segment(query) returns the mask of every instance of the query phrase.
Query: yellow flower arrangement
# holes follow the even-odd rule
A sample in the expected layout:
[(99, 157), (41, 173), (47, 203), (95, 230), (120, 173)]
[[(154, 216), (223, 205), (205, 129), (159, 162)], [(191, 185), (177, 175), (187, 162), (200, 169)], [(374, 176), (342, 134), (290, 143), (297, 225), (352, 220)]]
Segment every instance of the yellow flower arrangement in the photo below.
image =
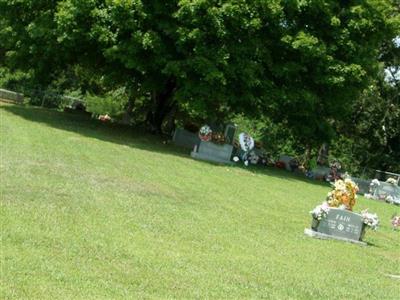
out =
[(349, 179), (339, 180), (335, 181), (334, 188), (332, 191), (328, 193), (327, 201), (330, 207), (339, 207), (344, 206), (348, 210), (352, 211), (353, 208), (356, 202), (358, 187), (353, 181)]

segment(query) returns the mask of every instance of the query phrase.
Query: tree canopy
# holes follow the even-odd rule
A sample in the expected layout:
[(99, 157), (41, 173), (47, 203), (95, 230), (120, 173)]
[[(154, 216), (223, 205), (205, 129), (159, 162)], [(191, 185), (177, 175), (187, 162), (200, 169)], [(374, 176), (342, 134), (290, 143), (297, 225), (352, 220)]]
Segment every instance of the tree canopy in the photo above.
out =
[(390, 43), (399, 31), (399, 15), (395, 0), (290, 0), (286, 1), (274, 0), (145, 0), (63, 0), (57, 1), (35, 0), (0, 0), (0, 58), (11, 71), (22, 70), (32, 73), (32, 78), (44, 85), (48, 84), (67, 70), (74, 70), (76, 76), (98, 78), (106, 89), (125, 88), (129, 97), (129, 111), (139, 104), (135, 101), (141, 97), (147, 100), (139, 103), (147, 113), (147, 122), (157, 131), (161, 131), (165, 118), (173, 111), (190, 118), (223, 120), (233, 113), (242, 113), (255, 118), (266, 116), (289, 129), (298, 141), (311, 147), (331, 138), (340, 124), (351, 118), (356, 99), (376, 79), (381, 67), (379, 60), (392, 54)]

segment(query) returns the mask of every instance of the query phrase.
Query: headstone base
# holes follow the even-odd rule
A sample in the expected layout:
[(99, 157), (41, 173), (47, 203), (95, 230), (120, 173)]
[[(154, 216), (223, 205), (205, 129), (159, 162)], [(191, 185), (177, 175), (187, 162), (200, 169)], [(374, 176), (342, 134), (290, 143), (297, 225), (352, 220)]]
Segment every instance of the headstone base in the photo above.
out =
[(318, 232), (308, 228), (307, 227), (304, 231), (304, 234), (311, 237), (321, 239), (331, 239), (343, 241), (352, 243), (364, 246), (367, 246), (367, 243), (360, 241), (359, 241), (352, 239), (348, 239), (343, 237), (339, 237), (322, 233)]
[(234, 163), (230, 160), (233, 150), (233, 146), (228, 144), (218, 145), (211, 142), (205, 142), (201, 141), (197, 147), (191, 152), (191, 157), (202, 160), (209, 161), (217, 163), (228, 164), (232, 165)]
[(234, 161), (233, 163), (232, 161), (220, 158), (207, 155), (205, 155), (201, 153), (192, 151), (191, 153), (191, 157), (195, 159), (212, 162), (217, 163), (232, 165), (234, 165)]

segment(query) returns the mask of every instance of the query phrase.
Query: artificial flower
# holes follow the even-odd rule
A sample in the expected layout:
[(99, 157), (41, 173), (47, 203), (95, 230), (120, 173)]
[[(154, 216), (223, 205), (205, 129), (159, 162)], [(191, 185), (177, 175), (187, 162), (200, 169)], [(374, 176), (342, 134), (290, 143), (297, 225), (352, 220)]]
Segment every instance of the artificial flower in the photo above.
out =
[(310, 213), (314, 219), (319, 220), (320, 220), (325, 217), (326, 217), (330, 209), (329, 205), (327, 202), (323, 202), (322, 204), (315, 207)]
[(395, 185), (397, 184), (397, 180), (393, 178), (389, 178), (386, 180), (386, 184), (387, 183)]
[(378, 227), (379, 223), (379, 219), (377, 215), (373, 213), (369, 213), (368, 210), (368, 209), (365, 210), (361, 212), (361, 213), (364, 224), (368, 226), (370, 228), (374, 230), (376, 230)]
[(347, 210), (351, 211), (356, 202), (355, 200), (357, 197), (358, 186), (350, 179), (346, 179), (344, 180), (337, 180), (333, 185), (333, 190), (328, 193), (327, 200), (328, 204), (332, 207), (338, 207), (345, 204)]
[(205, 125), (200, 128), (199, 135), (200, 140), (205, 141), (210, 141), (212, 137), (212, 132), (211, 128), (207, 125)]

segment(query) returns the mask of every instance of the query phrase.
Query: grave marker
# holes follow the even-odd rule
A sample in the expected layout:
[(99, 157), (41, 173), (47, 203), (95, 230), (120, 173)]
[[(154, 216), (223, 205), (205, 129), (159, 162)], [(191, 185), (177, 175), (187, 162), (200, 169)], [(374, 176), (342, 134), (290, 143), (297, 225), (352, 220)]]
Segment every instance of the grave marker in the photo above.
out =
[(200, 143), (194, 149), (191, 153), (191, 156), (196, 159), (228, 164), (234, 164), (230, 159), (233, 151), (233, 146), (227, 144), (219, 145), (209, 142), (200, 141)]
[(328, 213), (327, 216), (319, 221), (313, 219), (312, 224), (312, 229), (306, 229), (305, 232), (307, 235), (319, 238), (328, 239), (328, 238), (348, 241), (357, 243), (366, 244), (361, 241), (365, 230), (365, 226), (361, 215), (350, 211), (335, 208), (331, 208)]
[(181, 128), (177, 128), (174, 133), (173, 140), (174, 144), (185, 148), (192, 149), (195, 145), (199, 144), (200, 140), (197, 134), (193, 133)]
[(224, 136), (225, 136), (225, 140), (226, 144), (228, 144), (232, 145), (234, 141), (235, 136), (237, 127), (233, 124), (228, 124), (225, 129)]

